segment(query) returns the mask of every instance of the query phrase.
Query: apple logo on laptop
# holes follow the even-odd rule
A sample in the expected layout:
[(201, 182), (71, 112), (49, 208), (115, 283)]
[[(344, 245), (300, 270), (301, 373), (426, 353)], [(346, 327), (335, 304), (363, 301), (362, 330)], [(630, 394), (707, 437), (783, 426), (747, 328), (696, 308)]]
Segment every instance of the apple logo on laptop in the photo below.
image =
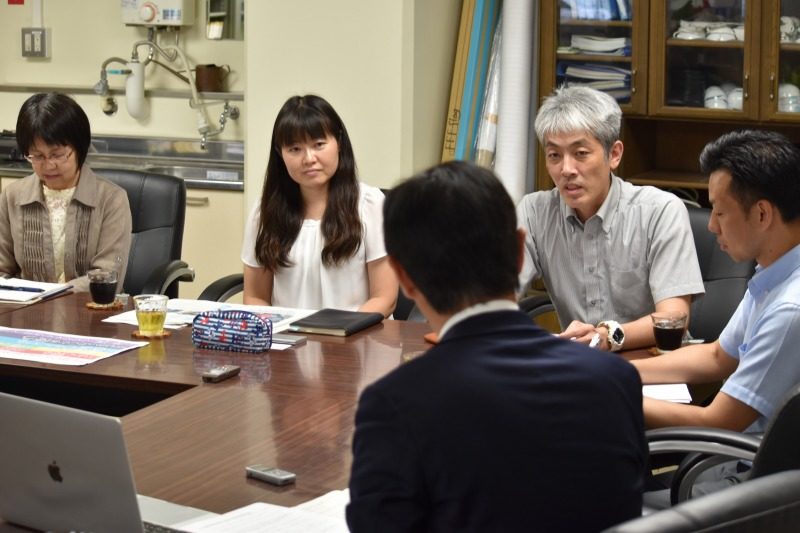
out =
[(55, 460), (52, 463), (48, 465), (48, 472), (53, 481), (60, 482), (64, 482), (60, 472), (60, 468), (57, 464)]

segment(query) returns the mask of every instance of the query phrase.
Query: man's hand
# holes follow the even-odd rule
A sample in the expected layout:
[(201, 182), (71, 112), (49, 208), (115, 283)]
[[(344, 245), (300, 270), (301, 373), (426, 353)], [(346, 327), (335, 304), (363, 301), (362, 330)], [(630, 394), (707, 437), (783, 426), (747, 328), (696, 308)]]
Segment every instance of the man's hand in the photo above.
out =
[(591, 324), (587, 324), (576, 320), (571, 322), (567, 328), (557, 336), (573, 341), (588, 345), (592, 344), (592, 340), (597, 336), (598, 341), (593, 347), (606, 351), (610, 350), (607, 340), (608, 332), (605, 327), (598, 328)]

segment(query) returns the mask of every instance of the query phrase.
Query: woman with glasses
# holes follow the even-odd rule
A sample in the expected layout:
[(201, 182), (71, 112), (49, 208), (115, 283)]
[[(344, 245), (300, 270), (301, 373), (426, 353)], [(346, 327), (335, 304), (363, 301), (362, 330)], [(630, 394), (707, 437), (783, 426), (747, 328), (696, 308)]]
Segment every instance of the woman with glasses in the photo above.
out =
[(28, 98), (21, 107), (16, 126), (16, 136), (18, 147), (32, 165), (34, 173), (3, 188), (0, 194), (0, 276), (16, 277), (37, 281), (71, 283), (76, 291), (88, 291), (87, 271), (96, 268), (117, 269), (120, 288), (124, 279), (131, 238), (131, 215), (126, 192), (116, 185), (94, 174), (85, 162), (91, 141), (89, 119), (79, 105), (70, 97), (60, 93), (39, 93)]

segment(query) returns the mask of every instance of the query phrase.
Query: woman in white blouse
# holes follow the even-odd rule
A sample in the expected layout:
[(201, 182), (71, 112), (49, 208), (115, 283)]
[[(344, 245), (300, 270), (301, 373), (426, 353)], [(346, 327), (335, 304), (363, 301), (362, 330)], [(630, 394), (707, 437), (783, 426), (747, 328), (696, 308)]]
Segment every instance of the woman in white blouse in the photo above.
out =
[(330, 104), (320, 96), (293, 96), (280, 109), (274, 125), (265, 182), (261, 200), (252, 211), (246, 228), (242, 253), (244, 268), (244, 303), (314, 309), (329, 308), (380, 312), (388, 317), (394, 309), (399, 285), (388, 261), (383, 241), (382, 220), (383, 193), (378, 189), (359, 182), (351, 143), (343, 122)]

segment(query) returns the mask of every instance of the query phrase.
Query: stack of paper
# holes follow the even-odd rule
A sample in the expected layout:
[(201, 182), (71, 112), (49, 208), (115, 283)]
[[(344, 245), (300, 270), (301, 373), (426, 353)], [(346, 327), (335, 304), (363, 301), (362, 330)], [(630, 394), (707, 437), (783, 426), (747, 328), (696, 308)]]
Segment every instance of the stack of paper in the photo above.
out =
[(630, 69), (606, 65), (587, 63), (578, 64), (561, 62), (558, 66), (558, 73), (564, 75), (569, 78), (576, 78), (596, 80), (621, 80), (629, 82), (631, 73)]
[(571, 39), (571, 47), (579, 50), (585, 53), (596, 53), (618, 55), (630, 55), (631, 45), (630, 39), (625, 37), (604, 37), (589, 35), (572, 34)]
[(72, 288), (72, 285), (64, 283), (53, 283), (39, 282), (16, 278), (0, 278), (0, 302), (7, 302), (30, 303), (54, 296)]
[(588, 86), (607, 93), (620, 102), (629, 101), (631, 96), (631, 73), (630, 69), (610, 65), (587, 63), (577, 63), (559, 62), (557, 72), (559, 82), (567, 86)]
[(643, 395), (651, 398), (679, 403), (690, 403), (692, 399), (690, 393), (686, 384), (657, 384), (653, 385), (643, 385)]
[(318, 498), (291, 508), (260, 502), (249, 505), (221, 515), (197, 519), (174, 525), (175, 528), (192, 533), (252, 533), (256, 532), (275, 533), (304, 533), (308, 532), (325, 533), (346, 533), (348, 530), (345, 519), (345, 508), (349, 500), (349, 492), (345, 489), (330, 492)]

